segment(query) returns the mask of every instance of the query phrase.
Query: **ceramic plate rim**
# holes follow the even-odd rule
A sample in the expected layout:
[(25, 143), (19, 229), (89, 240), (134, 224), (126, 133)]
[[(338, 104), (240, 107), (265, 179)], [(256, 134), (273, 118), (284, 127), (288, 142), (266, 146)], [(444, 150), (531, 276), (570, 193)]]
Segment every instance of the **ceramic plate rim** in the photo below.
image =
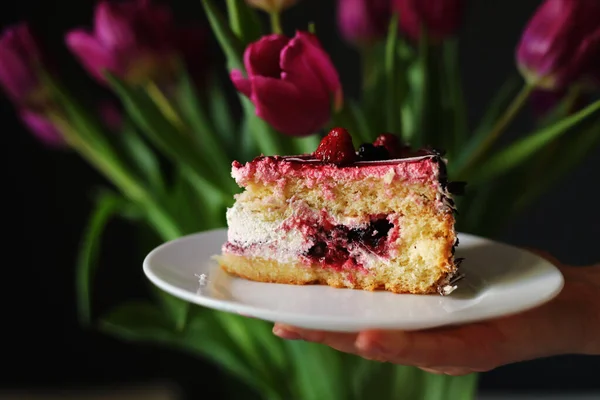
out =
[[(260, 319), (266, 321), (273, 322), (292, 319), (307, 319), (307, 314), (296, 312), (285, 312), (286, 317), (282, 318), (282, 311), (272, 310), (227, 299), (219, 299), (205, 295), (198, 294), (177, 286), (162, 279), (154, 272), (152, 260), (166, 248), (185, 241), (193, 241), (205, 236), (225, 233), (226, 228), (219, 228), (190, 234), (162, 243), (149, 252), (143, 260), (143, 271), (147, 278), (158, 288), (176, 297), (196, 305), (216, 310)], [(489, 313), (489, 317), (464, 317), (457, 321), (458, 325), (507, 316), (528, 311), (549, 302), (561, 292), (564, 286), (564, 277), (561, 271), (549, 261), (542, 257), (525, 249), (498, 241), (467, 233), (457, 232), (458, 236), (507, 247), (521, 252), (525, 252), (537, 258), (547, 273), (553, 273), (558, 280), (553, 288), (529, 302), (524, 306), (512, 311), (500, 311), (493, 313)], [(338, 319), (330, 316), (312, 315), (308, 325), (315, 326), (325, 325), (329, 326), (323, 330), (352, 332), (364, 329), (393, 329), (399, 325), (398, 321), (378, 322), (371, 327), (360, 328), (361, 323), (348, 323), (347, 316)], [(418, 329), (454, 325), (451, 321), (425, 323), (426, 320), (422, 320), (420, 325), (429, 325)], [(331, 328), (331, 324), (340, 324), (339, 329)], [(351, 289), (340, 289), (330, 288), (336, 290), (353, 290)], [(241, 279), (232, 276), (231, 279)], [(401, 293), (396, 296), (406, 296)], [(214, 254), (219, 254), (217, 249)]]

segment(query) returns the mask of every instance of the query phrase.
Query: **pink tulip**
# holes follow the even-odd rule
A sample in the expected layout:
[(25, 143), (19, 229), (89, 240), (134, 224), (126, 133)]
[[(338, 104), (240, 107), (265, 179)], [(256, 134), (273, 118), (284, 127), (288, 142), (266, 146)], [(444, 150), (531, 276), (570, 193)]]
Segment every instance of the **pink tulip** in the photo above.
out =
[[(545, 117), (551, 113), (557, 107), (563, 102), (568, 94), (566, 90), (555, 91), (551, 91), (540, 89), (536, 89), (531, 94), (529, 100), (532, 109), (533, 115), (535, 119), (540, 119)], [(567, 114), (570, 115), (584, 108), (589, 103), (589, 95), (580, 93), (577, 97), (570, 99), (570, 103), (568, 109), (566, 109)]]
[(545, 0), (537, 10), (527, 25), (517, 49), (517, 60), (519, 69), (527, 81), (541, 88), (552, 90), (560, 90), (580, 81), (593, 74), (600, 64), (597, 60), (600, 49), (600, 0)]
[(20, 119), (30, 132), (45, 145), (56, 148), (61, 148), (66, 147), (66, 143), (59, 130), (54, 126), (52, 122), (43, 115), (26, 109), (24, 109), (19, 112)]
[(390, 0), (338, 0), (337, 15), (338, 26), (343, 37), (346, 41), (360, 45), (368, 45), (374, 41), (385, 37), (392, 13)]
[(5, 30), (0, 38), (0, 84), (13, 102), (20, 104), (28, 104), (41, 101), (45, 96), (45, 89), (41, 82), (38, 69), (41, 68), (41, 56), (37, 45), (30, 31), (29, 27), (26, 24), (23, 23), (9, 27)]
[[(68, 33), (66, 37), (67, 45), (90, 73), (101, 82), (105, 81), (105, 72), (107, 71), (131, 83), (141, 83), (153, 81), (159, 84), (171, 82), (176, 68), (176, 58), (180, 52), (181, 34), (175, 26), (170, 10), (163, 6), (153, 4), (148, 0), (130, 0), (125, 2), (103, 1), (98, 4), (95, 11), (95, 21), (93, 33), (79, 28)], [(190, 36), (186, 38), (186, 49), (191, 48), (190, 41), (198, 36)], [(202, 52), (202, 45), (197, 45), (196, 52)]]
[(242, 71), (236, 70), (231, 71), (231, 78), (236, 88), (251, 100), (256, 109), (256, 114), (282, 133), (294, 136), (305, 136), (314, 133), (323, 127), (330, 120), (332, 105), (338, 110), (341, 106), (343, 96), (338, 74), (328, 55), (323, 49), (315, 36), (306, 32), (297, 32), (293, 39), (280, 35), (272, 35), (266, 36), (251, 44), (245, 49), (244, 60), (247, 77), (244, 77)]
[(421, 27), (425, 28), (429, 39), (434, 42), (437, 42), (456, 33), (462, 22), (465, 4), (465, 0), (393, 0), (393, 7), (399, 15), (399, 21), (401, 30), (412, 40), (417, 41), (421, 35)]

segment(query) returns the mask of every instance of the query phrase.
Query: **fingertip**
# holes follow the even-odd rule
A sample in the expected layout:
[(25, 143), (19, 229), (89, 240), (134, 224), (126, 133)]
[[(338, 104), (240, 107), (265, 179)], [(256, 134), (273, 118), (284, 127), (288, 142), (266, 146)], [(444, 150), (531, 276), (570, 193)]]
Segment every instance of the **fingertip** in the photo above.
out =
[(292, 327), (286, 325), (280, 324), (275, 324), (272, 330), (273, 334), (283, 339), (292, 340), (298, 340), (302, 339), (301, 335)]
[(385, 331), (372, 330), (361, 332), (356, 339), (356, 347), (365, 353), (376, 355), (384, 355), (398, 360), (407, 358), (410, 350), (410, 340), (409, 333), (402, 331)]

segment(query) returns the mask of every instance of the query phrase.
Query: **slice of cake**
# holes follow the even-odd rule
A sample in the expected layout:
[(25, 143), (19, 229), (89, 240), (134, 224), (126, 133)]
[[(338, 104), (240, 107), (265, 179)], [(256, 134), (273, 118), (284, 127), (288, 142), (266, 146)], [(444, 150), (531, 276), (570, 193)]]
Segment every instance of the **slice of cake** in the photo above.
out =
[(454, 259), (454, 250), (458, 242), (454, 228), (454, 204), (450, 193), (462, 185), (447, 182), (445, 161), (439, 152), (431, 150), (412, 151), (391, 134), (382, 135), (372, 144), (363, 144), (356, 152), (349, 133), (344, 128), (335, 128), (325, 137), (314, 154), (299, 156), (261, 156), (245, 164), (233, 162), (232, 176), (245, 190), (236, 196), (236, 202), (227, 212), (228, 238), (218, 259), (220, 266), (228, 273), (254, 281), (294, 284), (324, 284), (336, 287), (420, 294), (437, 293), (446, 295), (456, 288), (458, 261)]

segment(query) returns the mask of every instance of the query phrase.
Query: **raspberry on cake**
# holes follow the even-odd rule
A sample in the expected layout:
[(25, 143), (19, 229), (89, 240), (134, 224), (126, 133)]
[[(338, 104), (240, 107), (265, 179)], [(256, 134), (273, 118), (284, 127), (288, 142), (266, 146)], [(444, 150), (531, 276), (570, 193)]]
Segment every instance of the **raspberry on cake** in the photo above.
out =
[(455, 247), (458, 243), (454, 227), (454, 205), (450, 191), (461, 189), (461, 184), (447, 183), (446, 162), (438, 151), (423, 149), (414, 151), (390, 134), (381, 135), (373, 144), (362, 144), (356, 152), (350, 136), (344, 128), (334, 128), (324, 139), (312, 155), (290, 156), (261, 156), (245, 164), (233, 162), (232, 176), (245, 190), (236, 196), (236, 202), (227, 212), (228, 238), (218, 259), (221, 268), (231, 274), (254, 281), (293, 284), (324, 284), (337, 287), (419, 294), (437, 293), (446, 295), (456, 288), (460, 259), (454, 260)]

